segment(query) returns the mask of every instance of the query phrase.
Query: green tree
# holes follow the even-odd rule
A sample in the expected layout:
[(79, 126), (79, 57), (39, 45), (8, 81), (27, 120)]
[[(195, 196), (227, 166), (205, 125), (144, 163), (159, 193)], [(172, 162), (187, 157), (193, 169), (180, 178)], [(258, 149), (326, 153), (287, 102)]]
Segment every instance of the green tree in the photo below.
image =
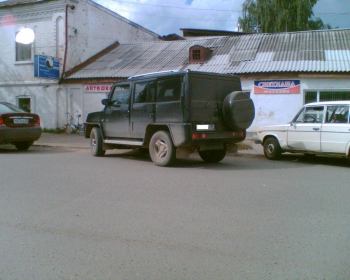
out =
[(313, 7), (319, 0), (245, 0), (242, 9), (242, 15), (239, 19), (239, 23), (240, 31), (245, 32), (260, 32), (269, 33), (280, 32), (295, 31), (310, 30), (331, 28), (330, 26), (324, 23), (320, 18), (312, 19), (313, 15)]

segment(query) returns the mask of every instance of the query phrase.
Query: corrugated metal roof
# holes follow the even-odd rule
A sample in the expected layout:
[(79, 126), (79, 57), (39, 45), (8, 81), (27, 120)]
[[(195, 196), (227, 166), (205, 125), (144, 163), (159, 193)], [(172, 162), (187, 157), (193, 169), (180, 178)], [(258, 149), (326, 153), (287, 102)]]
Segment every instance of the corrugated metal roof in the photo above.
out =
[[(94, 62), (75, 73), (71, 75), (68, 79), (128, 77), (139, 74), (167, 70), (182, 70), (186, 69), (210, 72), (240, 74), (259, 73), (294, 72), (350, 72), (350, 29), (341, 29), (337, 30), (330, 30), (267, 34), (254, 34), (238, 36), (215, 37), (177, 41), (159, 42), (150, 42), (130, 44), (123, 44)], [(203, 64), (189, 64), (189, 47), (199, 45), (212, 49), (212, 57)]]

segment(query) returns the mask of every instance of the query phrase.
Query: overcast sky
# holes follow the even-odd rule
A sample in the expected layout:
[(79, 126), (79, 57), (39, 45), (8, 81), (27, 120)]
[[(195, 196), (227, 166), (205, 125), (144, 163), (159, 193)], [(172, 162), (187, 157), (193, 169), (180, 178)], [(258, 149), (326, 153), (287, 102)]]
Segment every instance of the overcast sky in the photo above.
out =
[[(237, 20), (241, 13), (242, 4), (244, 0), (94, 0), (97, 2), (117, 12), (123, 16), (161, 35), (173, 33), (180, 33), (179, 28), (197, 28), (227, 30), (236, 30), (237, 26)], [(314, 14), (333, 27), (350, 28), (350, 7), (349, 0), (320, 0), (314, 8)]]

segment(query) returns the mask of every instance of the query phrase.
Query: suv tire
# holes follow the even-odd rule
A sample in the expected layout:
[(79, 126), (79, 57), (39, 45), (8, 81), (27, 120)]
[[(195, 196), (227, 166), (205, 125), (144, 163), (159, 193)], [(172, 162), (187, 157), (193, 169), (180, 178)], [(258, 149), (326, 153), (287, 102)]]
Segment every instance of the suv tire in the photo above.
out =
[(201, 158), (206, 162), (211, 163), (215, 163), (219, 162), (224, 159), (224, 158), (226, 154), (226, 148), (225, 148), (221, 150), (209, 150), (201, 151), (199, 150), (198, 152)]
[(265, 157), (270, 160), (277, 160), (281, 158), (282, 149), (281, 148), (279, 143), (277, 139), (273, 137), (268, 137), (264, 142), (263, 144), (264, 152)]
[(90, 134), (90, 140), (91, 154), (94, 156), (101, 157), (99, 156), (104, 156), (105, 152), (105, 151), (103, 148), (103, 140), (101, 130), (99, 127), (93, 127)]
[(161, 166), (167, 166), (171, 165), (174, 161), (176, 157), (176, 151), (170, 136), (168, 132), (164, 131), (158, 131), (152, 135), (149, 145), (149, 153), (152, 160), (156, 165)]
[(29, 147), (34, 143), (30, 141), (28, 142), (20, 142), (14, 143), (15, 146), (17, 150), (22, 151), (26, 151), (30, 148)]
[(222, 108), (223, 118), (224, 122), (227, 127), (232, 130), (241, 129), (247, 129), (252, 123), (254, 119), (255, 115), (255, 111), (254, 104), (247, 93), (243, 91), (236, 91), (231, 93), (226, 96), (223, 102), (223, 110)]

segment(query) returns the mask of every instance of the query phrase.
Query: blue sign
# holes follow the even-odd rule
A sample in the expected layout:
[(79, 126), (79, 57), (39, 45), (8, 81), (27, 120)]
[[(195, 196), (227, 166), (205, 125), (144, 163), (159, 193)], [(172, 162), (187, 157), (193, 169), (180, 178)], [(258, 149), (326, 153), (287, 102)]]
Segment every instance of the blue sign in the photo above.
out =
[(35, 55), (34, 58), (34, 77), (46, 78), (51, 79), (59, 79), (59, 62), (58, 58), (51, 57), (49, 56), (39, 55)]

